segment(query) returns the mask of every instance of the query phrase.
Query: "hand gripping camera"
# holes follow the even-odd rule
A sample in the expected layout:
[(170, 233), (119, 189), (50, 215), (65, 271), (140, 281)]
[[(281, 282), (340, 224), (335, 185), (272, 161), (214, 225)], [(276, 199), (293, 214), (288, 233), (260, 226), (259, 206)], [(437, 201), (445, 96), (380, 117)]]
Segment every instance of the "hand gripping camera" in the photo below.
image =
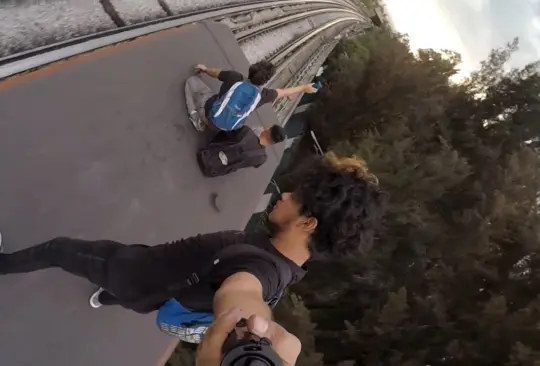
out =
[(223, 346), (223, 356), (221, 366), (283, 366), (283, 362), (279, 356), (274, 350), (269, 339), (265, 338), (261, 338), (249, 332), (247, 328), (247, 320), (243, 319), (237, 324), (235, 329), (229, 335)]

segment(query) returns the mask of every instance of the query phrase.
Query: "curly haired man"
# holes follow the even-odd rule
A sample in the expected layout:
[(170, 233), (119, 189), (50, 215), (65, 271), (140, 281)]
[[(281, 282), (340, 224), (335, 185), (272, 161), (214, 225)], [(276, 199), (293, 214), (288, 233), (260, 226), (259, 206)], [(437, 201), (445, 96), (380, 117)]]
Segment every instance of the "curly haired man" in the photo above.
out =
[[(269, 216), (269, 222), (275, 229), (272, 234), (229, 231), (206, 234), (154, 246), (135, 244), (129, 245), (107, 240), (91, 241), (61, 237), (9, 254), (0, 254), (0, 274), (26, 273), (52, 267), (60, 268), (67, 272), (87, 279), (101, 288), (90, 297), (90, 305), (95, 308), (115, 304), (140, 312), (147, 312), (159, 309), (170, 296), (192, 311), (208, 311), (218, 315), (235, 308), (241, 308), (249, 316), (254, 314), (271, 319), (271, 310), (268, 304), (283, 292), (285, 287), (302, 279), (307, 272), (306, 263), (314, 252), (335, 256), (346, 256), (370, 247), (373, 241), (375, 229), (382, 215), (385, 197), (378, 187), (376, 178), (369, 174), (363, 162), (352, 158), (339, 158), (330, 156), (316, 158), (299, 177), (296, 186), (291, 192), (283, 193)], [(216, 258), (216, 253), (239, 245), (256, 247), (265, 253), (243, 250), (225, 258), (189, 288), (178, 288), (178, 292), (171, 291), (177, 281), (189, 277), (194, 268), (203, 267)]]

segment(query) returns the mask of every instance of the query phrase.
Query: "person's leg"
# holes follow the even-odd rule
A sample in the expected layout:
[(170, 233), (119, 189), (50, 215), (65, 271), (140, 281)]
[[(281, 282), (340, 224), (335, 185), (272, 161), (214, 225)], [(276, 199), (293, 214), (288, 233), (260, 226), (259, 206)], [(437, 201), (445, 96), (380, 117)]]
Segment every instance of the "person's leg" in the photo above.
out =
[(58, 267), (74, 275), (86, 278), (91, 282), (103, 287), (106, 283), (108, 258), (124, 244), (108, 241), (89, 241), (60, 237), (32, 247), (9, 254), (0, 254), (0, 274), (24, 273), (31, 272), (52, 267)]
[(214, 94), (211, 90), (197, 74), (196, 76), (192, 76), (187, 79), (185, 85), (185, 90), (186, 106), (190, 120), (196, 129), (200, 132), (204, 131), (208, 123), (205, 114), (205, 104)]
[(199, 111), (203, 110), (205, 103), (215, 94), (206, 83), (202, 80), (200, 76), (195, 76), (191, 79), (190, 88), (192, 90), (193, 96), (195, 109)]
[(197, 79), (201, 79), (197, 76), (191, 76), (186, 80), (185, 87), (185, 91), (186, 105), (188, 112), (189, 113), (193, 111), (198, 111), (197, 105), (196, 102), (196, 91), (198, 83)]
[(120, 249), (126, 245), (112, 241), (89, 241), (60, 237), (32, 247), (9, 254), (0, 254), (0, 274), (23, 273), (54, 267), (60, 268), (69, 273), (84, 278), (101, 288), (89, 298), (90, 305), (95, 308), (105, 305), (119, 305), (137, 295), (133, 289), (117, 288), (119, 298), (103, 288), (109, 289), (112, 285), (114, 288), (115, 279), (109, 277), (109, 259)]

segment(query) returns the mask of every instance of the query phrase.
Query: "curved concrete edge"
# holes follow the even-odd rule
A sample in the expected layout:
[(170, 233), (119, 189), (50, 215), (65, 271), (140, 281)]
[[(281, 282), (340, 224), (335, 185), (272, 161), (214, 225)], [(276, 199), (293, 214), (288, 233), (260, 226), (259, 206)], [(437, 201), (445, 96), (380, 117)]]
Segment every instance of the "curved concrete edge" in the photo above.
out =
[(0, 80), (68, 58), (84, 53), (115, 44), (164, 30), (180, 26), (205, 20), (209, 17), (208, 13), (204, 13), (186, 17), (176, 20), (164, 22), (147, 26), (147, 27), (135, 29), (91, 40), (52, 51), (46, 53), (33, 56), (20, 61), (0, 66)]
[(215, 8), (234, 4), (243, 5), (255, 2), (246, 0), (43, 0), (38, 2), (29, 0), (8, 0), (0, 2), (0, 58), (47, 45), (68, 40), (127, 25), (133, 25), (148, 21), (163, 19), (169, 16), (204, 9), (211, 11)]
[(72, 0), (66, 1), (51, 0), (40, 2), (0, 2), (0, 58), (16, 53), (73, 38), (116, 28), (114, 23), (101, 5), (99, 0)]
[(135, 24), (141, 22), (167, 17), (167, 14), (163, 8), (158, 2), (157, 0), (108, 0), (126, 24)]
[[(283, 0), (277, 1), (251, 0), (42, 0), (38, 2), (27, 0), (7, 0), (0, 3), (0, 59), (24, 54), (35, 50), (53, 45), (61, 47), (61, 43), (67, 43), (73, 39), (95, 35), (100, 32), (117, 30), (127, 26), (146, 26), (141, 23), (162, 21), (171, 16), (177, 17), (190, 12), (202, 12), (213, 13), (225, 7), (249, 7), (258, 10), (267, 7), (283, 6), (307, 3), (299, 0)], [(330, 4), (344, 6), (339, 0), (314, 0), (309, 3)]]

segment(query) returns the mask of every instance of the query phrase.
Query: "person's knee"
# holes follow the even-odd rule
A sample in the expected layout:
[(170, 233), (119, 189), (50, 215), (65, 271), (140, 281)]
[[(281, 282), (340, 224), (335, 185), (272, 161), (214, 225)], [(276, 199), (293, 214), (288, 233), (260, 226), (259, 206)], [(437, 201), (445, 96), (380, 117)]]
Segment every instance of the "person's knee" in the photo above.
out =
[(72, 239), (68, 237), (56, 237), (44, 243), (45, 244), (45, 248), (47, 251), (54, 252), (63, 252), (72, 250), (75, 248), (74, 244), (74, 239)]
[(57, 245), (63, 245), (67, 243), (68, 242), (70, 242), (74, 239), (70, 239), (69, 237), (56, 237), (52, 239), (47, 243), (49, 243)]

